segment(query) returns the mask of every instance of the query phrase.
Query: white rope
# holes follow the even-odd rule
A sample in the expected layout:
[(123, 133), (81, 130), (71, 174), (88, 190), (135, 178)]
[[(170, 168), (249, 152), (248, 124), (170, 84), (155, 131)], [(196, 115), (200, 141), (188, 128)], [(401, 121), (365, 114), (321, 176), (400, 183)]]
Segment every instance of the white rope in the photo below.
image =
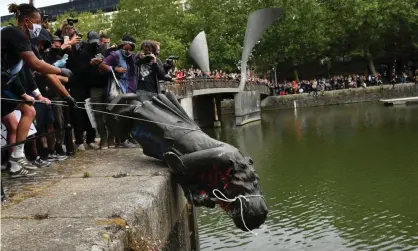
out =
[[(99, 103), (89, 102), (89, 104), (94, 105), (105, 105), (120, 106), (133, 106), (135, 105), (129, 104), (119, 104), (103, 103)], [(75, 102), (78, 104), (84, 104), (87, 102)]]
[[(147, 122), (157, 124), (173, 127), (187, 130), (194, 131), (201, 131), (201, 129), (196, 129), (169, 124), (161, 122), (154, 121), (150, 120), (137, 118), (123, 115), (114, 113), (90, 109), (91, 111), (101, 113), (130, 119)], [(13, 101), (18, 102), (24, 102), (24, 100), (12, 99), (4, 98), (0, 98), (3, 100)], [(68, 105), (60, 103), (52, 103), (56, 101), (51, 101), (51, 105), (68, 106)], [(45, 103), (41, 101), (35, 100), (34, 102), (38, 103), (42, 103), (45, 104)], [(86, 110), (86, 108), (82, 107), (78, 107), (78, 109), (81, 109)]]
[[(121, 106), (133, 106), (135, 105), (129, 104), (120, 104), (102, 103), (94, 103), (90, 102), (89, 104), (96, 105), (104, 105)], [(50, 100), (51, 104), (55, 104), (59, 105), (67, 102), (65, 101)], [(12, 99), (6, 98), (2, 98), (0, 99), (5, 100), (19, 102), (25, 102), (25, 100)], [(34, 100), (35, 103), (42, 103), (46, 104), (46, 101)], [(84, 104), (87, 102), (75, 102), (78, 104)]]
[[(244, 199), (247, 201), (249, 201), (248, 197), (263, 197), (263, 195), (249, 195), (243, 196), (245, 195), (239, 195), (232, 199), (229, 198), (224, 195), (220, 190), (216, 189), (215, 188), (212, 192), (215, 197), (219, 200), (230, 203), (234, 202), (238, 199), (240, 203), (241, 217), (244, 227), (250, 232), (256, 236), (258, 235), (258, 234), (250, 230), (247, 226), (244, 219), (243, 212), (243, 204), (242, 199)], [(218, 192), (222, 198), (217, 195), (216, 192)]]

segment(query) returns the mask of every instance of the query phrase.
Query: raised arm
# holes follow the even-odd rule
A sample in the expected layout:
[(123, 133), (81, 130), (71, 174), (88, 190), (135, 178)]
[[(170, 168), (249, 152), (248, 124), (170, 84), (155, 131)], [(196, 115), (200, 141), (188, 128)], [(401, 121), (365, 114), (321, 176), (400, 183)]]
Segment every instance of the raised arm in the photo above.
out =
[(39, 72), (43, 74), (62, 74), (62, 73), (61, 69), (51, 65), (42, 60), (38, 59), (33, 52), (34, 51), (24, 51), (26, 52), (21, 52), (20, 55), (21, 59), (28, 65), (28, 67), (35, 71)]

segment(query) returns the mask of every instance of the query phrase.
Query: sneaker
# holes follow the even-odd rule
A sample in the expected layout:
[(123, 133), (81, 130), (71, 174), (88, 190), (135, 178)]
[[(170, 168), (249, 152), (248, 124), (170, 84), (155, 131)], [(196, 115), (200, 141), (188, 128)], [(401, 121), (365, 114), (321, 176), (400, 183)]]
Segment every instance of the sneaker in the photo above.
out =
[(27, 161), (26, 157), (15, 158), (11, 156), (10, 156), (9, 160), (11, 164), (11, 165), (16, 164), (17, 164), (26, 169), (31, 170), (38, 170), (38, 167)]
[(51, 152), (48, 156), (47, 161), (51, 162), (58, 161), (62, 161), (67, 159), (68, 157), (69, 156), (63, 155), (61, 155), (54, 153), (51, 154)]
[(120, 147), (123, 148), (136, 148), (137, 146), (129, 141), (130, 140), (125, 140), (124, 142), (120, 144)]
[(57, 160), (60, 161), (66, 160), (68, 157), (68, 156), (64, 154), (60, 154), (56, 152), (55, 151), (54, 155)]
[(11, 164), (9, 164), (11, 163), (7, 161), (6, 163), (5, 161), (5, 163), (1, 165), (1, 171), (4, 171), (10, 169)]
[(66, 155), (66, 151), (65, 153), (63, 146), (60, 144), (55, 144), (55, 150), (57, 154), (62, 155)]
[(100, 141), (99, 148), (100, 149), (105, 150), (109, 148), (107, 144), (104, 142)]
[(84, 144), (80, 144), (78, 145), (77, 146), (77, 150), (81, 151), (85, 151), (86, 150)]
[(128, 140), (130, 141), (130, 142), (138, 147), (139, 145), (139, 143), (133, 138), (132, 138)]
[(34, 161), (31, 163), (39, 168), (43, 168), (47, 167), (51, 165), (51, 162), (43, 160), (38, 156), (35, 161)]
[(20, 169), (16, 171), (11, 171), (10, 169), (9, 174), (10, 178), (17, 178), (22, 177), (33, 176), (37, 173), (35, 172), (33, 172), (25, 168), (21, 167)]
[(96, 150), (99, 149), (99, 145), (95, 144), (97, 143), (91, 142), (93, 143), (88, 143), (87, 146), (88, 149), (92, 149)]

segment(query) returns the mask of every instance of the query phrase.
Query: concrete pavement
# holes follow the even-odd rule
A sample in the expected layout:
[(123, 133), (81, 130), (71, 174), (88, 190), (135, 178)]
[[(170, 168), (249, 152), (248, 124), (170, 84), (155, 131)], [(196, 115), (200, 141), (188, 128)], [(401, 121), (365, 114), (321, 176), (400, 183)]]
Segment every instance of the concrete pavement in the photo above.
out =
[[(181, 188), (172, 181), (168, 169), (160, 162), (144, 156), (140, 149), (112, 149), (100, 151), (88, 151), (45, 171), (43, 175), (56, 178), (40, 180), (30, 180), (26, 182), (3, 179), (6, 193), (11, 192), (10, 204), (2, 208), (1, 217), (1, 245), (4, 250), (41, 250), (45, 251), (68, 250), (178, 250), (190, 250), (189, 225), (185, 200)], [(24, 191), (31, 191), (28, 196)], [(37, 177), (43, 177), (41, 172)]]

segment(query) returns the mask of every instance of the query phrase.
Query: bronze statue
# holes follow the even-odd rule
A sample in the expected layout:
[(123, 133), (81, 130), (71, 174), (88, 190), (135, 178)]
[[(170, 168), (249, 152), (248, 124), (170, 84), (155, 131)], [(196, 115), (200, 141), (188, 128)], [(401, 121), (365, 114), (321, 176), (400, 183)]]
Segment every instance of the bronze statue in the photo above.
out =
[[(165, 94), (160, 94), (149, 101), (142, 103), (138, 101), (131, 101), (131, 107), (122, 109), (118, 114), (135, 118), (137, 119), (115, 118), (112, 123), (115, 134), (126, 132), (128, 127), (132, 128), (132, 135), (141, 145), (145, 155), (164, 161), (172, 169), (174, 179), (180, 184), (188, 201), (196, 206), (204, 206), (212, 208), (218, 203), (233, 220), (236, 226), (241, 229), (247, 231), (257, 228), (264, 223), (268, 213), (267, 207), (259, 186), (259, 178), (255, 171), (252, 159), (243, 155), (238, 149), (233, 146), (210, 137), (200, 129), (196, 123), (190, 118), (181, 106), (172, 92)], [(216, 188), (228, 198), (232, 199), (242, 197), (232, 202), (226, 202), (216, 198), (213, 193)]]

